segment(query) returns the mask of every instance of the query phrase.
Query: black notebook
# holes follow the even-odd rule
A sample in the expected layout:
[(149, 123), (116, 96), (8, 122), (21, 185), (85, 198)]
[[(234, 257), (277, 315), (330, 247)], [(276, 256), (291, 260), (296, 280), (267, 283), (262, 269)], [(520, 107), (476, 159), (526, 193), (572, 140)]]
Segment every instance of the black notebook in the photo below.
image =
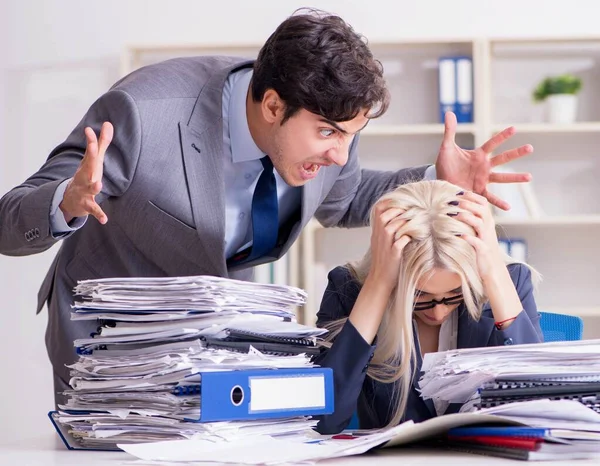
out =
[(237, 341), (225, 340), (207, 337), (202, 337), (203, 345), (208, 348), (219, 349), (224, 349), (237, 352), (248, 353), (251, 346), (262, 353), (280, 356), (296, 355), (305, 353), (311, 357), (320, 353), (320, 349), (315, 346), (300, 345), (277, 342), (255, 341)]
[(313, 338), (296, 337), (272, 335), (237, 329), (226, 329), (227, 335), (226, 341), (251, 341), (262, 342), (283, 343), (307, 346), (315, 346), (315, 342)]

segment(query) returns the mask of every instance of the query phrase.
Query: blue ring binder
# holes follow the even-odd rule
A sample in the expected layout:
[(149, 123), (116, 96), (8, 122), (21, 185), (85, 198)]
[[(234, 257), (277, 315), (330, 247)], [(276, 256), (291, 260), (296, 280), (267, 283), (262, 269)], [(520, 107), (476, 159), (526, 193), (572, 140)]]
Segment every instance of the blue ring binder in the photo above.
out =
[[(175, 387), (176, 395), (198, 395), (200, 399), (200, 408), (199, 419), (185, 418), (188, 422), (208, 422), (244, 420), (273, 419), (287, 417), (329, 414), (334, 411), (333, 372), (331, 368), (311, 367), (309, 368), (281, 369), (265, 369), (230, 371), (200, 372), (189, 377), (200, 375), (200, 384)], [(306, 397), (303, 404), (291, 393), (275, 391), (281, 389), (281, 382), (290, 381), (289, 387), (291, 392), (302, 382), (313, 378), (315, 382), (312, 386), (314, 397)], [(261, 394), (263, 399), (273, 400), (271, 406), (255, 408), (253, 404)], [(256, 381), (273, 380), (272, 388), (264, 385), (258, 388), (252, 384)], [(239, 401), (235, 396), (236, 387), (242, 392)], [(303, 392), (295, 393), (302, 398)]]

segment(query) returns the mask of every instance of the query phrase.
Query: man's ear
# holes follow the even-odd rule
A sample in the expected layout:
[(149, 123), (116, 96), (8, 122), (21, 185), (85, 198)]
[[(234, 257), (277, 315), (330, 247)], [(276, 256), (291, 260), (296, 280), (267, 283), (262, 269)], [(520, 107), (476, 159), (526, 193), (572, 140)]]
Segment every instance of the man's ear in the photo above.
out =
[(261, 112), (265, 120), (269, 123), (273, 124), (282, 121), (285, 110), (285, 104), (278, 94), (274, 89), (269, 89), (264, 93), (261, 105)]

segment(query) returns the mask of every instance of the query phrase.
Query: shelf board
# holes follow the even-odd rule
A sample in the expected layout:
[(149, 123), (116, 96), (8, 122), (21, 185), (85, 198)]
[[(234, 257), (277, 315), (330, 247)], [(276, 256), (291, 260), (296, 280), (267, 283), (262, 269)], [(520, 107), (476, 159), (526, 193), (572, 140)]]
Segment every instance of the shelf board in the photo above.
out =
[(568, 215), (564, 216), (547, 216), (536, 218), (519, 218), (503, 217), (499, 216), (495, 218), (496, 224), (502, 226), (508, 226), (512, 225), (519, 226), (559, 226), (582, 225), (600, 225), (600, 215), (575, 215), (571, 216)]
[(577, 122), (575, 123), (565, 124), (543, 123), (528, 123), (506, 124), (495, 124), (491, 127), (494, 133), (501, 131), (510, 126), (515, 126), (517, 133), (567, 133), (600, 132), (600, 122)]
[[(522, 218), (500, 217), (495, 217), (496, 225), (501, 226), (567, 226), (590, 225), (600, 225), (600, 215), (575, 215), (571, 216), (548, 216), (537, 218)], [(314, 233), (315, 231), (325, 229), (314, 218), (307, 226), (309, 232)], [(331, 229), (331, 231), (346, 231), (343, 229)]]
[[(442, 135), (444, 132), (444, 124), (413, 124), (391, 125), (380, 125), (372, 123), (360, 132), (362, 136), (384, 136), (407, 135)], [(476, 130), (476, 125), (471, 123), (463, 123), (457, 125), (457, 134), (473, 134)]]
[(538, 307), (538, 311), (545, 312), (570, 315), (582, 317), (600, 317), (600, 308), (596, 307), (576, 307), (552, 307), (546, 308), (542, 307)]

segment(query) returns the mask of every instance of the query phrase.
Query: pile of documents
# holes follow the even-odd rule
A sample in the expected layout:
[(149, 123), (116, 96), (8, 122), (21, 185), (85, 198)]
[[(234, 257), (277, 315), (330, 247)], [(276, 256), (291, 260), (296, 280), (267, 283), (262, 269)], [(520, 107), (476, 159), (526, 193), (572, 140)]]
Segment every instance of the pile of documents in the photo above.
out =
[[(423, 366), (424, 374), (418, 383), (423, 398), (463, 404), (461, 412), (485, 412), (491, 410), (505, 415), (511, 411), (516, 412), (523, 403), (551, 401), (555, 405), (524, 417), (512, 417), (522, 428), (456, 429), (449, 431), (445, 446), (452, 449), (519, 459), (567, 459), (600, 457), (600, 340), (576, 341), (453, 350), (425, 355)], [(579, 412), (583, 418), (574, 415)]]
[[(332, 412), (332, 378), (329, 369), (313, 367), (311, 356), (319, 352), (318, 339), (326, 330), (300, 325), (295, 321), (294, 308), (303, 304), (307, 295), (301, 290), (293, 287), (247, 282), (208, 276), (193, 277), (105, 279), (80, 281), (75, 289), (76, 301), (73, 307), (72, 320), (98, 320), (97, 334), (73, 342), (80, 357), (71, 367), (71, 390), (66, 392), (69, 401), (50, 417), (62, 434), (67, 434), (82, 448), (111, 448), (117, 444), (188, 438), (239, 438), (260, 434), (290, 434), (309, 430), (317, 423), (307, 415)], [(257, 416), (242, 415), (233, 408), (247, 406), (243, 391), (251, 387), (254, 380), (252, 399)], [(226, 405), (232, 400), (236, 401), (230, 411)], [(286, 385), (286, 377), (296, 377)], [(233, 380), (226, 374), (235, 371)]]
[(574, 341), (464, 349), (426, 354), (422, 366), (424, 374), (418, 383), (422, 397), (457, 403), (466, 403), (475, 408), (496, 406), (508, 402), (543, 398), (566, 399), (576, 399), (600, 413), (600, 340)]
[[(600, 435), (600, 415), (577, 402), (566, 400), (537, 400), (510, 404), (470, 413), (459, 413), (440, 416), (418, 423), (408, 421), (394, 427), (367, 431), (355, 431), (336, 436), (294, 435), (273, 437), (265, 435), (242, 439), (224, 439), (220, 442), (208, 442), (197, 439), (141, 444), (122, 445), (125, 451), (143, 460), (161, 462), (192, 462), (196, 464), (288, 464), (361, 454), (374, 448), (390, 448), (416, 444), (438, 449), (443, 448), (527, 460), (600, 458), (597, 440)], [(559, 429), (540, 429), (530, 426), (538, 416), (546, 416), (546, 421), (552, 420), (556, 425), (568, 425), (576, 427)], [(514, 447), (517, 443), (530, 444), (528, 449)], [(499, 447), (507, 442), (512, 440), (513, 446)], [(398, 463), (402, 462), (400, 452), (397, 457)]]

